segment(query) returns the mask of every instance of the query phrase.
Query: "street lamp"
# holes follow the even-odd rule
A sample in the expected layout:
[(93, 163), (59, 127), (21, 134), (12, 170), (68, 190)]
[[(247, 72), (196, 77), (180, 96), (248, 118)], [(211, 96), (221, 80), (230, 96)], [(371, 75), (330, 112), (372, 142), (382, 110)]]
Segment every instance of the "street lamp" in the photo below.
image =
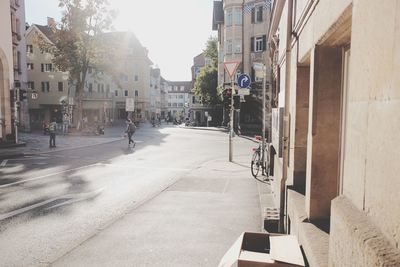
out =
[(266, 68), (265, 64), (261, 63), (253, 63), (253, 68), (255, 71), (256, 76), (261, 76), (263, 77), (262, 100), (263, 109), (262, 110), (263, 115), (262, 118), (262, 164), (263, 162), (262, 169), (263, 175), (265, 175), (265, 167), (264, 169), (265, 163), (265, 150), (266, 144), (265, 139), (265, 135), (266, 107)]

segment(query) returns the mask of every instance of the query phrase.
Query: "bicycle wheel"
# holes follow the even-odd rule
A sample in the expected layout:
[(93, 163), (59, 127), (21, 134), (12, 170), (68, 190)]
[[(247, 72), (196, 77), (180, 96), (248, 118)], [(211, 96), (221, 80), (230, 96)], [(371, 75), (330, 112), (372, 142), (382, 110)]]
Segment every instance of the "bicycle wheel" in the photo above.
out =
[(261, 167), (261, 162), (260, 155), (259, 151), (255, 151), (252, 157), (251, 165), (251, 169), (252, 175), (256, 178), (258, 174)]

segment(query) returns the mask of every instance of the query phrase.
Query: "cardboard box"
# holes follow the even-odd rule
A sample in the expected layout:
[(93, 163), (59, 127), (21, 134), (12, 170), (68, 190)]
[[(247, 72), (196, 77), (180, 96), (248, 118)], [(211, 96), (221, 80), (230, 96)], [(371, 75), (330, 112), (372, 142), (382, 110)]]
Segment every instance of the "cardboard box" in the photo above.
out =
[(295, 236), (267, 233), (261, 233), (243, 232), (240, 236), (223, 257), (219, 263), (219, 267), (229, 267), (233, 266), (242, 267), (284, 267), (305, 266), (304, 259), (300, 249), (300, 247)]

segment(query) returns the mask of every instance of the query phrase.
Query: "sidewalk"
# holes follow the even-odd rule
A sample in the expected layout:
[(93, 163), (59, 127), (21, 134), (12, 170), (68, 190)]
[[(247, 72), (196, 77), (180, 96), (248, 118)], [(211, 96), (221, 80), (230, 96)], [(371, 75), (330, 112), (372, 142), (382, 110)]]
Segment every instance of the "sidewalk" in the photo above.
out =
[(235, 163), (229, 163), (226, 158), (207, 162), (182, 176), (177, 181), (164, 191), (147, 202), (138, 205), (129, 213), (104, 229), (99, 230), (98, 234), (89, 239), (57, 261), (51, 266), (217, 266), (223, 255), (243, 231), (261, 231), (260, 203), (259, 190), (255, 180), (251, 178), (247, 156), (235, 156)]
[(123, 139), (124, 126), (122, 125), (111, 127), (106, 127), (104, 135), (94, 136), (63, 135), (58, 132), (56, 136), (56, 148), (49, 148), (49, 135), (44, 135), (40, 132), (28, 133), (19, 133), (19, 141), (26, 143), (26, 146), (7, 148), (0, 148), (0, 160), (3, 159), (17, 157), (27, 155), (57, 151), (76, 148), (78, 147), (89, 146), (111, 142)]

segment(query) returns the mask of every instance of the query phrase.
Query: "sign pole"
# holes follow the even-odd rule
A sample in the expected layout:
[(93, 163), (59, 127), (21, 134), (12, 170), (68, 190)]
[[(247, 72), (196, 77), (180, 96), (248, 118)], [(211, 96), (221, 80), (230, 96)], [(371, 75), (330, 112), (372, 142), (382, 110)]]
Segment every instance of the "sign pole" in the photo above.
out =
[(232, 62), (224, 62), (224, 66), (230, 77), (231, 81), (231, 97), (230, 118), (229, 139), (229, 161), (232, 162), (233, 154), (233, 147), (232, 143), (233, 135), (233, 125), (234, 119), (233, 121), (234, 109), (234, 98), (233, 98), (235, 93), (234, 86), (234, 82), (236, 70), (238, 67), (240, 63), (240, 61), (234, 61)]
[(229, 143), (229, 162), (232, 162), (233, 160), (233, 147), (232, 143), (233, 133), (233, 125), (234, 105), (233, 107), (234, 103), (234, 76), (231, 76), (231, 95), (231, 99), (230, 118), (230, 124)]

